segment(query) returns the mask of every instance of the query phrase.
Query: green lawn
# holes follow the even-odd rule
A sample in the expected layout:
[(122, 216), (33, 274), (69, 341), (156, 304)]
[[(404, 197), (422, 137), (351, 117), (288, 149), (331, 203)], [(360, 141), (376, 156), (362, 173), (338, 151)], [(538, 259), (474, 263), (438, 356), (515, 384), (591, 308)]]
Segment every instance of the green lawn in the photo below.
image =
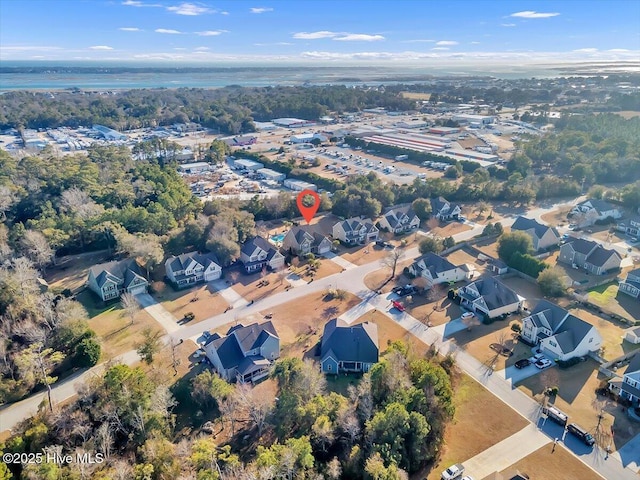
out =
[(597, 304), (604, 306), (608, 305), (613, 302), (617, 295), (619, 287), (617, 283), (611, 282), (606, 284), (590, 289), (588, 294), (589, 300)]
[(327, 383), (327, 387), (329, 391), (335, 392), (344, 396), (348, 398), (348, 387), (351, 385), (357, 385), (362, 377), (357, 374), (350, 374), (346, 375), (342, 374), (337, 376), (333, 375), (326, 375)]
[(91, 319), (105, 312), (120, 308), (120, 303), (116, 301), (106, 304), (100, 300), (98, 298), (94, 293), (87, 289), (86, 289), (76, 295), (76, 300), (83, 305)]

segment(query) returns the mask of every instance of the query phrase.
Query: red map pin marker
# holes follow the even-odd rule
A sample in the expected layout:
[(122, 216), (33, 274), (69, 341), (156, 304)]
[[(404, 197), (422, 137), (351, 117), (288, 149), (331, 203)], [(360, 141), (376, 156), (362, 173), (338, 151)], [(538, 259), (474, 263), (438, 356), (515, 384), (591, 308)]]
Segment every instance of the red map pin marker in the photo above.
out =
[[(318, 194), (314, 191), (306, 189), (300, 192), (297, 197), (297, 205), (300, 212), (307, 222), (308, 225), (318, 210), (320, 205), (320, 198)], [(307, 196), (313, 197), (314, 201), (313, 205), (307, 206), (303, 203), (303, 199)]]

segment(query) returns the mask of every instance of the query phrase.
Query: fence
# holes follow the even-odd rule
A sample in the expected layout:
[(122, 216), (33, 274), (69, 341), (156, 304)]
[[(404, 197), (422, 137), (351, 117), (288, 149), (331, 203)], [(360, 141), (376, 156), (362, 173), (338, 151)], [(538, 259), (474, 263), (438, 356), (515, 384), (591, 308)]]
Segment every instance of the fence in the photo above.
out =
[[(634, 350), (603, 364), (599, 368), (599, 372), (606, 376), (610, 378), (617, 377), (621, 377), (614, 371), (622, 366), (627, 364), (630, 362), (631, 358), (640, 353), (640, 348)], [(614, 369), (610, 368), (613, 366), (617, 367)]]

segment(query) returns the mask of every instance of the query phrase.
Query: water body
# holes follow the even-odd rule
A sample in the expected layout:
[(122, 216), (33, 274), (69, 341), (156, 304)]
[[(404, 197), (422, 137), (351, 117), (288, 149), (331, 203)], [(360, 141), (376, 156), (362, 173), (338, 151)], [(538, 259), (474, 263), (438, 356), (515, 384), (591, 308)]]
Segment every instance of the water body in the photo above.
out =
[(50, 62), (4, 61), (0, 66), (0, 91), (21, 90), (57, 90), (75, 88), (86, 90), (104, 90), (150, 88), (219, 88), (231, 85), (251, 87), (342, 84), (347, 86), (428, 83), (436, 78), (449, 77), (463, 78), (476, 77), (492, 77), (508, 79), (537, 77), (542, 78), (586, 74), (622, 73), (637, 70), (637, 65), (539, 65), (510, 66), (506, 65), (414, 67), (408, 66), (380, 67), (369, 66), (365, 67), (291, 65), (233, 65), (211, 66), (181, 64), (69, 62)]

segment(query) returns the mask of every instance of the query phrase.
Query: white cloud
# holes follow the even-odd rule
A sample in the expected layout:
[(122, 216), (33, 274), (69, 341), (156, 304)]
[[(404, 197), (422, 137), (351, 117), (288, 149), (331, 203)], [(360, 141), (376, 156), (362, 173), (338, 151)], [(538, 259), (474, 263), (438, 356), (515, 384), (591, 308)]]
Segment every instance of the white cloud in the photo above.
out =
[(593, 53), (598, 52), (598, 49), (596, 48), (581, 48), (583, 49), (579, 49), (573, 50), (573, 52), (580, 53)]
[(290, 46), (295, 44), (288, 42), (276, 42), (274, 43), (254, 43), (253, 45), (258, 47), (277, 46)]
[(623, 53), (630, 52), (630, 50), (626, 49), (614, 48), (616, 49), (611, 49), (607, 50), (608, 52), (619, 53)]
[(400, 43), (433, 43), (437, 40), (431, 39), (414, 39), (410, 40), (403, 41)]
[(473, 41), (469, 43), (472, 45), (477, 45), (481, 43), (477, 41)]
[(191, 3), (181, 3), (180, 5), (167, 7), (167, 11), (169, 11), (179, 15), (192, 16), (196, 16), (209, 13), (214, 13), (216, 12), (206, 7), (204, 7)]
[(183, 32), (177, 31), (179, 30), (169, 29), (159, 28), (155, 30), (156, 33), (167, 34), (180, 34)]
[(113, 50), (113, 47), (108, 46), (104, 45), (96, 45), (98, 46), (93, 46), (89, 47), (89, 49), (94, 50), (103, 50), (101, 51)]
[(197, 51), (201, 52), (210, 50), (210, 48), (205, 46), (203, 46), (195, 48), (195, 51)]
[(223, 11), (219, 12), (221, 15), (229, 15), (229, 12), (227, 11)]
[(344, 36), (334, 37), (333, 40), (338, 41), (376, 41), (385, 40), (385, 37), (381, 35), (357, 34), (345, 34)]
[(304, 39), (309, 40), (316, 39), (331, 38), (335, 37), (340, 34), (334, 32), (328, 31), (317, 31), (315, 32), (302, 32), (294, 33), (293, 38), (298, 39)]
[(443, 40), (436, 42), (437, 47), (438, 46), (453, 46), (458, 45), (458, 41)]
[(548, 18), (558, 16), (560, 15), (560, 13), (554, 12), (548, 12), (548, 13), (532, 11), (520, 11), (522, 12), (517, 12), (510, 15), (510, 17), (525, 18), (529, 19)]
[(250, 12), (255, 14), (259, 14), (268, 12), (272, 12), (274, 10), (273, 8), (263, 7), (255, 7), (250, 9)]
[(139, 0), (126, 0), (122, 2), (122, 5), (128, 6), (139, 7), (151, 7), (158, 8), (163, 7), (163, 5), (157, 4), (146, 4)]
[(430, 50), (437, 51), (447, 51), (451, 49), (447, 47), (446, 47), (435, 47)]
[(228, 31), (226, 30), (209, 30), (207, 31), (195, 32), (197, 35), (202, 36), (217, 36), (222, 34), (223, 33), (228, 33)]
[(512, 23), (502, 23), (501, 26), (504, 27), (516, 27), (516, 24)]
[(120, 31), (124, 31), (133, 32), (141, 31), (139, 28), (135, 27), (123, 27), (119, 28)]

